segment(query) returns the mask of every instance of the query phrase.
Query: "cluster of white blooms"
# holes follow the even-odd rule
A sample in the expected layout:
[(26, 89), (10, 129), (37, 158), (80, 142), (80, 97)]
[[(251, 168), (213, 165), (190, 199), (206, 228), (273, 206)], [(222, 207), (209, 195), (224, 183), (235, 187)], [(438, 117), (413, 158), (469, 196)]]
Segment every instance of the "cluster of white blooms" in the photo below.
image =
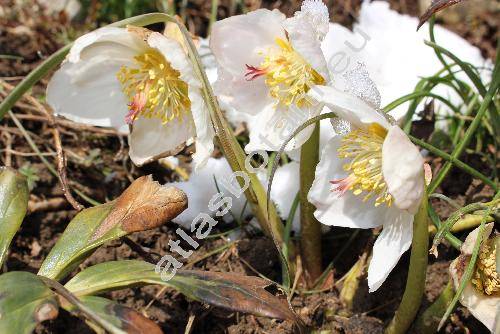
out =
[[(373, 45), (379, 45), (383, 39), (397, 45), (396, 39), (387, 38), (386, 33), (394, 33), (408, 26), (408, 17), (398, 18), (382, 3), (363, 4), (360, 22), (352, 33), (344, 28), (329, 23), (328, 8), (319, 0), (305, 0), (300, 10), (289, 18), (277, 10), (261, 9), (222, 20), (213, 25), (209, 42), (202, 41), (200, 51), (204, 49), (214, 57), (209, 62), (207, 72), (218, 99), (231, 119), (243, 119), (248, 122), (250, 140), (245, 148), (246, 152), (278, 151), (284, 141), (306, 121), (324, 112), (334, 112), (338, 117), (330, 123), (322, 122), (321, 158), (307, 199), (316, 207), (315, 216), (323, 225), (367, 229), (382, 227), (382, 231), (375, 242), (368, 271), (368, 284), (371, 292), (378, 289), (411, 244), (414, 218), (424, 194), (424, 162), (421, 154), (391, 116), (381, 111), (382, 96), (377, 88), (376, 81), (389, 90), (402, 85), (385, 83), (413, 82), (419, 78), (417, 74), (408, 79), (400, 70), (388, 79), (386, 71), (376, 67), (385, 57), (374, 56)], [(187, 142), (194, 142), (197, 150), (193, 157), (195, 170), (188, 181), (175, 184), (188, 193), (190, 204), (188, 210), (175, 219), (177, 223), (185, 226), (203, 210), (206, 200), (218, 192), (216, 182), (231, 174), (227, 161), (212, 159), (214, 131), (200, 81), (189, 58), (181, 35), (168, 29), (162, 34), (141, 28), (102, 28), (76, 39), (69, 55), (48, 85), (47, 100), (57, 113), (73, 120), (100, 126), (111, 126), (129, 135), (130, 157), (137, 166), (178, 153)], [(309, 126), (290, 141), (284, 149), (294, 161), (278, 169), (277, 186), (271, 194), (282, 217), (286, 218), (299, 187), (299, 168), (297, 152), (312, 134), (313, 127)], [(338, 72), (339, 39), (356, 33), (363, 37), (363, 49), (371, 40), (375, 41), (363, 52), (349, 43), (345, 43), (352, 57), (341, 76)], [(367, 21), (374, 25), (385, 21), (389, 31), (378, 25), (370, 31), (377, 36), (367, 36), (363, 30)], [(244, 201), (233, 198), (235, 215), (246, 214)], [(388, 21), (366, 19), (372, 17), (367, 8), (388, 17)], [(293, 222), (298, 231), (298, 212)], [(368, 72), (374, 72), (377, 79), (373, 81)], [(261, 174), (262, 183), (267, 183), (266, 176)], [(377, 52), (387, 52), (388, 46)]]

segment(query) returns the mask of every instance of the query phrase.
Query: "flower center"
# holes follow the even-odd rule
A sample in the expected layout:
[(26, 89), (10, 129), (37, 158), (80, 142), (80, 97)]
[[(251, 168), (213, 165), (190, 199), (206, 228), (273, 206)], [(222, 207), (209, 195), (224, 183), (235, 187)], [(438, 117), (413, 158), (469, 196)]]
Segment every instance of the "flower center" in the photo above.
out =
[(375, 195), (375, 207), (385, 203), (387, 206), (391, 206), (393, 199), (392, 195), (388, 191), (387, 185), (384, 180), (382, 173), (382, 146), (387, 133), (386, 129), (374, 122), (368, 129), (357, 129), (350, 132), (342, 138), (342, 144), (338, 150), (338, 156), (343, 159), (349, 159), (349, 162), (344, 165), (343, 169), (350, 174), (346, 178), (330, 181), (333, 186), (332, 191), (336, 191), (341, 195), (350, 189), (356, 195), (364, 194), (363, 202)]
[(153, 118), (159, 118), (165, 124), (176, 118), (181, 122), (190, 109), (191, 105), (188, 94), (188, 87), (187, 83), (180, 79), (180, 72), (174, 69), (157, 50), (152, 49), (134, 57), (135, 67), (122, 66), (118, 72), (117, 77), (121, 84), (123, 92), (129, 98), (129, 112), (126, 117), (126, 122), (131, 125), (138, 117)]
[(497, 245), (498, 241), (494, 239), (488, 241), (481, 247), (474, 274), (472, 281), (477, 290), (487, 295), (499, 294), (500, 290), (500, 276), (496, 267)]
[(305, 105), (307, 102), (305, 95), (313, 85), (321, 85), (325, 83), (325, 79), (305, 61), (303, 57), (294, 50), (289, 41), (277, 37), (276, 42), (280, 49), (278, 52), (270, 52), (265, 58), (259, 67), (247, 65), (247, 70), (245, 77), (250, 81), (265, 74), (266, 79), (265, 81), (270, 90), (270, 95), (278, 100), (282, 105), (289, 106), (294, 104), (300, 107)]

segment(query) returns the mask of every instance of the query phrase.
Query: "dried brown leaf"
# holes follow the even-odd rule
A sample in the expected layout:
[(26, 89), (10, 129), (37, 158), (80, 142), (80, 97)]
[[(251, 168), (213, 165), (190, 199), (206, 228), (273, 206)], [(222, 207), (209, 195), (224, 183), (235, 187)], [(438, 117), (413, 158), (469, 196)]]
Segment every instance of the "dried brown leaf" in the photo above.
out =
[(158, 326), (155, 322), (147, 318), (133, 309), (117, 304), (115, 304), (110, 311), (113, 315), (114, 314), (122, 320), (123, 324), (123, 328), (127, 333), (132, 334), (163, 334), (162, 330)]
[(161, 185), (152, 179), (151, 175), (137, 178), (122, 194), (116, 201), (114, 208), (95, 232), (92, 239), (96, 240), (118, 224), (120, 224), (122, 230), (130, 233), (133, 232), (153, 229), (174, 218), (187, 208), (188, 199), (184, 192), (174, 187), (166, 187)]
[(430, 6), (420, 18), (417, 30), (434, 14), (450, 6), (454, 5), (463, 1), (464, 0), (433, 0)]
[[(208, 303), (217, 306), (239, 312), (248, 313), (273, 318), (291, 321), (299, 325), (302, 323), (298, 316), (293, 312), (284, 298), (280, 298), (272, 294), (264, 289), (271, 284), (267, 281), (258, 277), (250, 276), (245, 276), (232, 273), (215, 272), (194, 270), (184, 270), (178, 273), (176, 277), (181, 278), (187, 282), (195, 282), (200, 281), (213, 287), (209, 291), (205, 290), (204, 284), (197, 284), (198, 289), (191, 289), (190, 294), (197, 299)], [(175, 284), (171, 284), (178, 288)]]

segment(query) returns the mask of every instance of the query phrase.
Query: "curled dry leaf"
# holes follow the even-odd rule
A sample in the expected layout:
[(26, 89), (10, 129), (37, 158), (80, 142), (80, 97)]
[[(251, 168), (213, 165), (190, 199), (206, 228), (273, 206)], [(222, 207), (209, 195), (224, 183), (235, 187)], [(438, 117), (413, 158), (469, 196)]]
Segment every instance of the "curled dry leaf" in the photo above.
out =
[(160, 274), (155, 271), (155, 265), (147, 262), (135, 260), (121, 260), (97, 264), (86, 269), (76, 275), (66, 283), (65, 287), (79, 298), (88, 295), (93, 295), (134, 286), (152, 284), (164, 285), (172, 288), (195, 300), (234, 311), (290, 321), (300, 326), (302, 322), (290, 308), (285, 298), (281, 298), (272, 294), (265, 289), (271, 283), (261, 278), (231, 273), (212, 272), (196, 270), (178, 270), (174, 276), (168, 281), (163, 281)]
[(201, 285), (196, 289), (192, 289), (192, 293), (196, 299), (201, 300), (210, 304), (235, 311), (253, 314), (267, 317), (288, 320), (300, 324), (300, 320), (290, 308), (285, 299), (277, 297), (265, 290), (265, 287), (270, 286), (269, 282), (258, 277), (240, 275), (229, 273), (216, 272), (193, 270), (185, 270), (178, 273), (179, 278), (184, 278), (189, 280), (206, 282), (204, 285), (212, 286), (212, 289), (205, 289), (206, 286)]
[(128, 233), (153, 229), (174, 218), (187, 208), (188, 199), (184, 192), (174, 187), (165, 187), (156, 182), (150, 175), (141, 177), (134, 181), (122, 194), (117, 200), (113, 209), (94, 233), (92, 240), (96, 240), (114, 227), (119, 224), (122, 230)]
[(151, 176), (143, 176), (134, 181), (122, 194), (119, 198), (114, 201), (83, 210), (74, 217), (65, 230), (42, 264), (38, 274), (56, 280), (60, 280), (74, 269), (98, 247), (107, 242), (121, 238), (133, 232), (151, 229), (159, 226), (171, 220), (183, 211), (187, 206), (187, 197), (183, 192), (175, 188), (163, 186), (152, 180)]
[(433, 0), (431, 4), (431, 5), (419, 19), (419, 23), (417, 29), (417, 30), (434, 14), (450, 6), (454, 5), (463, 1), (464, 0)]

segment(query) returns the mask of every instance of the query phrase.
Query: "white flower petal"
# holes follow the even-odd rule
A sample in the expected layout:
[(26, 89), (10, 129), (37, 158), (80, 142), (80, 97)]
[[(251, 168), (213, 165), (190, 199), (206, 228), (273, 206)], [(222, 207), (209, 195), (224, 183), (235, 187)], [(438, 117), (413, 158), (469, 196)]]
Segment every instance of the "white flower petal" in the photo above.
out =
[(214, 150), (214, 145), (213, 141), (215, 134), (210, 117), (209, 112), (202, 97), (198, 94), (191, 93), (190, 96), (192, 108), (198, 108), (198, 112), (192, 114), (196, 130), (196, 143), (195, 141), (196, 151), (193, 155), (194, 164), (196, 169), (204, 167), (208, 159), (212, 154)]
[(330, 77), (326, 61), (323, 54), (320, 41), (316, 37), (316, 32), (314, 27), (310, 21), (308, 20), (306, 16), (293, 16), (295, 17), (289, 18), (285, 21), (284, 26), (287, 31), (289, 39), (295, 51), (299, 53), (318, 73), (322, 75), (326, 82), (330, 82)]
[[(318, 115), (321, 111), (322, 105), (318, 105), (308, 108), (299, 108), (295, 106), (286, 107), (281, 107), (269, 106), (256, 116), (255, 121), (257, 126), (253, 127), (250, 133), (250, 141), (245, 148), (246, 153), (259, 150), (277, 151), (289, 136), (300, 126), (309, 119)], [(314, 128), (310, 126), (303, 130), (287, 144), (285, 151), (289, 151), (300, 147), (308, 140)]]
[(356, 67), (351, 70), (346, 71), (343, 75), (346, 83), (346, 91), (356, 96), (362, 100), (376, 110), (380, 109), (381, 99), (381, 95), (372, 79), (371, 79), (369, 74), (364, 63), (358, 63)]
[[(182, 226), (186, 229), (190, 229), (190, 225), (199, 213), (207, 213), (214, 217), (215, 213), (208, 209), (209, 202), (213, 196), (218, 193), (217, 186), (224, 194), (224, 196), (230, 196), (232, 200), (231, 212), (238, 217), (242, 216), (245, 217), (251, 213), (248, 204), (243, 212), (246, 200), (245, 196), (236, 197), (231, 195), (222, 185), (222, 180), (227, 180), (232, 176), (232, 171), (225, 157), (220, 159), (208, 158), (205, 168), (198, 170), (194, 170), (191, 175), (189, 181), (183, 182), (175, 182), (168, 185), (177, 187), (185, 192), (189, 199), (188, 208), (173, 220), (173, 222)], [(225, 217), (230, 216), (229, 212)]]
[[(478, 227), (469, 233), (461, 247), (461, 252), (466, 255), (472, 255), (474, 246), (479, 234), (480, 228)], [(485, 227), (483, 237), (483, 241), (487, 239), (491, 234), (493, 230), (494, 224), (495, 223), (490, 223), (485, 225)]]
[(57, 114), (74, 121), (97, 126), (115, 127), (123, 133), (128, 133), (128, 127), (125, 123), (125, 117), (128, 111), (128, 100), (122, 91), (121, 86), (116, 76), (121, 66), (133, 64), (133, 57), (139, 52), (146, 49), (146, 44), (123, 29), (117, 28), (102, 28), (78, 38), (75, 42), (66, 60), (50, 81), (47, 88), (47, 101)]
[[(104, 52), (108, 55), (119, 59), (124, 57), (126, 58), (144, 52), (147, 46), (145, 42), (137, 35), (130, 33), (126, 28), (104, 27), (93, 31), (78, 38), (74, 43), (68, 55), (66, 60), (74, 63), (82, 59), (88, 59)], [(104, 46), (106, 50), (99, 49)], [(108, 47), (110, 43), (113, 47)]]
[(357, 128), (364, 128), (373, 123), (377, 123), (387, 129), (391, 126), (385, 117), (360, 99), (352, 94), (343, 92), (334, 87), (328, 86), (315, 86), (309, 91), (308, 95), (327, 106), (341, 118), (346, 120)]
[[(285, 220), (288, 218), (293, 202), (300, 186), (299, 163), (295, 162), (291, 162), (283, 166), (278, 167), (275, 174), (271, 191), (271, 198), (276, 205), (280, 217)], [(300, 232), (300, 208), (297, 208), (293, 221), (293, 231)]]
[(496, 315), (500, 314), (500, 297), (490, 296), (485, 296), (480, 293), (473, 287), (471, 283), (468, 283), (465, 288), (460, 298), (460, 303), (468, 309), (472, 314), (476, 318), (480, 321), (493, 333), (494, 333), (496, 322), (500, 319), (496, 319)]
[(382, 284), (396, 265), (402, 255), (411, 246), (413, 231), (413, 222), (414, 216), (396, 208), (392, 208), (387, 211), (385, 219), (386, 222), (381, 233), (378, 237), (373, 247), (372, 258), (368, 270), (368, 278), (369, 292), (375, 292)]
[(196, 168), (202, 167), (210, 156), (214, 148), (213, 142), (214, 132), (210, 117), (209, 111), (201, 94), (202, 85), (200, 81), (196, 76), (192, 63), (189, 60), (181, 45), (175, 40), (167, 38), (158, 32), (152, 32), (148, 39), (148, 44), (152, 47), (160, 51), (173, 68), (180, 72), (180, 79), (188, 84), (188, 93), (191, 104), (191, 108), (192, 118), (194, 122), (196, 137), (196, 152), (193, 156)]
[[(56, 115), (63, 116), (73, 121), (96, 126), (113, 127), (123, 133), (128, 133), (128, 127), (125, 122), (125, 117), (128, 111), (127, 100), (116, 77), (109, 74), (118, 72), (120, 65), (110, 59), (87, 61), (83, 64), (64, 63), (60, 69), (52, 76), (47, 88), (47, 102), (55, 112)], [(85, 80), (79, 80), (80, 74), (85, 74)]]
[[(485, 295), (480, 292), (469, 282), (466, 286), (460, 298), (460, 303), (464, 306), (493, 333), (498, 328), (500, 319), (498, 315), (500, 314), (500, 296), (489, 296)], [(459, 287), (466, 267), (468, 264), (481, 227), (478, 227), (469, 233), (461, 248), (461, 255), (450, 264), (449, 270), (455, 289)], [(488, 238), (493, 231), (494, 223), (485, 224), (485, 228), (482, 242)]]
[(301, 10), (295, 13), (294, 16), (306, 19), (314, 28), (315, 34), (318, 40), (323, 40), (329, 30), (329, 14), (327, 6), (323, 2), (322, 0), (304, 0), (301, 6)]
[(394, 197), (394, 203), (399, 209), (406, 210), (414, 215), (417, 211), (424, 191), (424, 172), (423, 167), (424, 161), (417, 147), (413, 144), (405, 133), (397, 126), (391, 126), (382, 146), (382, 172), (390, 194)]
[(219, 67), (217, 72), (218, 76), (216, 81), (214, 84), (214, 92), (217, 96), (221, 100), (231, 108), (233, 108), (239, 112), (246, 113), (250, 115), (256, 115), (269, 106), (271, 106), (275, 103), (269, 94), (269, 89), (264, 81), (265, 77), (260, 77), (250, 81), (247, 81), (243, 76), (234, 76), (232, 75), (222, 67)]
[[(352, 31), (338, 24), (330, 24), (330, 28), (322, 46), (331, 71), (334, 78), (355, 66), (359, 61), (365, 63), (372, 78), (382, 93), (382, 105), (385, 106), (396, 99), (413, 91), (417, 83), (424, 77), (432, 76), (443, 67), (433, 50), (423, 43), (429, 38), (429, 29), (427, 23), (417, 32), (418, 18), (400, 14), (394, 10), (390, 9), (389, 3), (384, 1), (364, 1), (361, 6), (358, 21), (354, 26)], [(483, 59), (480, 50), (456, 34), (437, 24), (434, 29), (437, 43), (455, 54), (458, 58), (470, 63), (479, 68), (485, 67), (492, 69), (491, 61)], [(435, 94), (449, 98), (453, 105), (458, 105), (462, 102), (460, 96), (451, 88), (445, 85), (438, 85), (435, 90)], [(391, 113), (396, 119), (402, 118), (408, 110), (408, 102), (394, 109)], [(449, 107), (436, 100), (436, 111), (443, 116), (450, 112)], [(490, 82), (491, 70), (483, 69), (480, 74), (485, 82)], [(462, 73), (457, 73), (458, 79), (469, 82), (467, 76)], [(424, 100), (422, 104), (428, 102)]]
[(243, 78), (246, 71), (246, 65), (259, 66), (263, 59), (262, 52), (266, 52), (269, 48), (273, 48), (277, 47), (275, 42), (276, 38), (286, 38), (282, 23), (286, 18), (284, 14), (276, 10), (259, 9), (248, 13), (248, 14), (233, 16), (217, 22), (213, 25), (210, 38), (210, 47), (216, 58), (219, 65), (238, 79)]
[(194, 124), (192, 118), (189, 116), (181, 122), (177, 118), (163, 125), (160, 120), (153, 118), (149, 119), (143, 118), (139, 118), (134, 122), (132, 131), (129, 137), (129, 141), (130, 149), (129, 154), (132, 161), (139, 166), (148, 163), (157, 158), (175, 154), (179, 152), (185, 142), (190, 138), (195, 136)]
[(316, 208), (314, 215), (322, 224), (354, 228), (373, 228), (382, 225), (385, 221), (386, 212), (388, 209), (384, 206), (375, 207), (373, 198), (365, 202), (363, 201), (361, 196), (355, 196), (351, 191), (347, 191), (341, 197), (336, 193), (331, 191), (332, 187), (330, 181), (343, 178), (347, 176), (346, 172), (342, 169), (343, 160), (338, 158), (337, 151), (341, 143), (342, 136), (334, 136), (325, 147), (321, 155), (321, 159), (316, 169), (315, 179), (309, 192), (308, 199)]
[(252, 80), (245, 78), (247, 71), (247, 65), (259, 67), (267, 53), (272, 49), (277, 49), (276, 38), (287, 39), (282, 24), (286, 17), (277, 10), (270, 11), (266, 9), (260, 9), (244, 15), (233, 16), (215, 23), (210, 36), (210, 47), (218, 64), (218, 77), (214, 85), (215, 94), (219, 97), (224, 99), (227, 104), (238, 111), (254, 115), (260, 112), (273, 103), (263, 77)]

